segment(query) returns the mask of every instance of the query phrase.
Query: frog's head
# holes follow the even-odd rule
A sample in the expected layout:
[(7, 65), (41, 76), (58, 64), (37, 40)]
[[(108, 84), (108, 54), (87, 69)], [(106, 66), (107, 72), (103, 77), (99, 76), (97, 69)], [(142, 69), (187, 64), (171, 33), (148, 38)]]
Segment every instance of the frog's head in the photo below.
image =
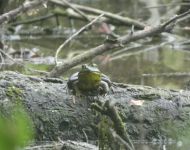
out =
[(111, 85), (111, 81), (110, 80), (107, 76), (101, 73), (96, 64), (92, 64), (88, 65), (87, 64), (83, 64), (81, 70), (78, 72), (77, 72), (71, 76), (67, 84), (69, 89), (72, 90), (73, 94), (77, 95), (78, 91), (80, 93), (82, 93), (82, 95), (93, 96), (100, 95), (104, 95), (108, 92)]
[(99, 69), (98, 69), (96, 65), (91, 65), (83, 64), (81, 70), (80, 72), (79, 70), (78, 79), (78, 83), (79, 89), (81, 89), (83, 91), (89, 91), (93, 89), (95, 89), (99, 86), (101, 79), (101, 73)]
[(91, 73), (95, 72), (96, 73), (100, 73), (100, 71), (97, 66), (96, 64), (89, 65), (85, 64), (83, 64), (80, 72), (83, 73), (88, 72), (86, 73), (90, 73), (91, 71)]

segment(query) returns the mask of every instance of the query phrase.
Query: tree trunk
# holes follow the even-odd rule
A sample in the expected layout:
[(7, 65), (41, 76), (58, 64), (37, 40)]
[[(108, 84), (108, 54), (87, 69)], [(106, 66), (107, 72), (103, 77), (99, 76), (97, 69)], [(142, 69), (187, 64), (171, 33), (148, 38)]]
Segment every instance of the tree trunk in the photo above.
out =
[[(97, 130), (96, 126), (99, 119), (96, 114), (95, 110), (90, 110), (90, 105), (95, 98), (73, 98), (73, 96), (68, 93), (65, 80), (49, 78), (40, 78), (28, 76), (12, 72), (0, 72), (0, 102), (1, 114), (4, 111), (10, 111), (10, 104), (14, 103), (13, 99), (20, 96), (23, 104), (33, 121), (36, 132), (36, 140), (56, 140), (59, 138), (65, 140), (77, 140), (81, 141), (92, 140), (97, 140)], [(122, 119), (126, 126), (128, 132), (132, 139), (145, 139), (160, 138), (160, 136), (165, 136), (167, 137), (176, 138), (175, 135), (179, 135), (185, 128), (189, 126), (190, 95), (190, 91), (183, 91), (167, 90), (145, 86), (118, 84), (113, 85), (113, 92), (104, 97), (98, 97), (102, 101), (109, 100), (111, 104), (115, 105), (115, 108), (118, 109)], [(10, 95), (10, 89), (13, 89), (12, 95)], [(14, 92), (14, 90), (19, 91), (21, 92)]]

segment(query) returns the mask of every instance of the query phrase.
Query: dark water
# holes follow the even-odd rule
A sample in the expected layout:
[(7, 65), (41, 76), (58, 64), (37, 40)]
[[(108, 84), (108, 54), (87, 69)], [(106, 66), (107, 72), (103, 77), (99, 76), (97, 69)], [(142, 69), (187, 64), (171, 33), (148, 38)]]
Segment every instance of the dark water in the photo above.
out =
[[(184, 73), (190, 72), (190, 55), (189, 36), (188, 32), (179, 31), (175, 36), (172, 34), (164, 34), (158, 37), (134, 42), (118, 50), (113, 50), (112, 53), (108, 53), (97, 57), (92, 61), (96, 63), (104, 73), (109, 75), (113, 81), (134, 84), (141, 84), (166, 88), (171, 88), (180, 89), (185, 87), (185, 85), (190, 79), (189, 75)], [(165, 7), (151, 8), (151, 6), (159, 6), (164, 3), (157, 0), (149, 2), (142, 0), (137, 1), (127, 0), (102, 0), (95, 0), (91, 1), (87, 0), (80, 0), (78, 3), (117, 13), (121, 13), (137, 19), (145, 21), (149, 24), (154, 25), (158, 23), (161, 19), (173, 16), (172, 11), (176, 9), (177, 5)], [(70, 36), (70, 22), (66, 19), (62, 24), (62, 28), (56, 26), (54, 18), (47, 21), (48, 22), (37, 23), (32, 28), (33, 34), (36, 29), (39, 31), (39, 25), (43, 25), (46, 28), (52, 27), (57, 30), (57, 34), (42, 36), (31, 36), (29, 33), (24, 36), (17, 36), (17, 34), (13, 36), (7, 36), (6, 39), (11, 40), (11, 47), (17, 50), (34, 49), (34, 48), (38, 49), (41, 56), (54, 56), (56, 50), (61, 43)], [(95, 32), (91, 31), (79, 36), (63, 49), (60, 55), (60, 58), (68, 59), (88, 49), (100, 45), (105, 38), (105, 35), (101, 35)], [(121, 27), (116, 27), (115, 33), (127, 34), (131, 28)], [(74, 21), (75, 27), (86, 23), (78, 21)], [(28, 29), (24, 26), (21, 31)], [(170, 10), (170, 14), (166, 12)], [(157, 19), (157, 23), (153, 20)], [(67, 33), (67, 29), (69, 34), (64, 34)], [(167, 6), (169, 2), (165, 4)]]
[[(149, 43), (142, 44), (134, 43), (127, 45), (120, 50), (116, 50), (111, 53), (107, 53), (96, 57), (93, 60), (105, 74), (109, 75), (112, 80), (116, 82), (120, 82), (132, 84), (139, 84), (148, 85), (156, 87), (168, 88), (175, 89), (184, 89), (185, 85), (190, 79), (188, 72), (190, 72), (190, 52), (189, 45), (180, 45), (175, 43), (182, 42), (176, 38), (171, 42), (166, 39), (154, 42), (152, 38)], [(54, 56), (56, 50), (61, 43), (66, 39), (61, 38), (43, 37), (39, 39), (31, 39), (15, 41), (10, 42), (14, 49), (33, 49), (34, 47), (40, 51), (40, 55), (44, 57), (49, 56)], [(68, 59), (90, 48), (97, 46), (103, 42), (96, 40), (98, 36), (88, 36), (86, 40), (84, 35), (77, 38), (81, 41), (79, 42), (75, 40), (68, 45), (64, 48), (58, 58)], [(74, 69), (71, 73), (78, 69)]]

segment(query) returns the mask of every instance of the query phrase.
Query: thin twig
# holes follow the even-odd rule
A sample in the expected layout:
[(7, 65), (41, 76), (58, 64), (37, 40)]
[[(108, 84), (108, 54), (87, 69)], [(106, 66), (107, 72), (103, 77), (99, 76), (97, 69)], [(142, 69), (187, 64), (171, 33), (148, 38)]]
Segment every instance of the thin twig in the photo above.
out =
[(16, 64), (18, 64), (22, 66), (26, 69), (31, 72), (34, 72), (39, 73), (43, 75), (47, 75), (48, 73), (48, 72), (37, 70), (26, 67), (25, 64), (22, 63), (14, 60), (14, 59), (2, 50), (0, 48), (0, 52), (13, 62)]
[[(114, 54), (111, 55), (111, 57), (110, 61), (112, 61), (116, 59), (120, 59), (125, 57), (125, 58), (132, 55), (139, 55), (139, 54), (154, 50), (156, 50), (166, 45), (167, 45), (171, 44), (175, 42), (175, 40), (171, 40), (171, 41), (164, 42), (159, 44), (155, 46), (147, 47), (149, 48), (145, 48), (142, 46), (138, 46), (140, 45), (136, 46), (127, 48), (129, 47), (125, 47), (124, 49), (118, 51)], [(138, 50), (134, 51), (134, 49), (136, 49)], [(138, 48), (142, 48), (141, 49), (137, 49)]]
[(12, 61), (16, 63), (19, 63), (17, 62), (10, 56), (1, 49), (0, 48), (0, 52)]
[(22, 24), (29, 24), (38, 22), (42, 22), (42, 21), (50, 18), (55, 16), (55, 14), (49, 14), (45, 16), (36, 17), (38, 18), (28, 19), (23, 21), (19, 21), (17, 22), (11, 23), (12, 26), (16, 26)]
[(85, 14), (77, 8), (75, 7), (67, 1), (66, 0), (62, 0), (64, 3), (74, 10), (78, 13), (84, 18), (86, 18), (84, 19), (90, 22), (91, 21), (86, 14)]
[(181, 19), (186, 16), (190, 14), (190, 8), (189, 10), (179, 15), (174, 16), (174, 17), (167, 21), (163, 24), (162, 25), (163, 29), (164, 28), (169, 25), (169, 24), (174, 23), (179, 19)]
[(88, 142), (88, 137), (84, 129), (82, 129), (82, 131), (85, 137), (87, 144)]
[(120, 136), (111, 128), (109, 128), (110, 131), (114, 139), (121, 143), (123, 145), (125, 145), (123, 146), (127, 149), (125, 150), (133, 150), (133, 148), (124, 140), (122, 140), (124, 139), (120, 137), (122, 136)]
[(33, 146), (29, 146), (23, 149), (26, 150), (36, 150), (49, 149), (53, 149), (58, 146), (59, 147), (63, 146), (62, 145), (62, 143), (52, 143), (52, 144), (38, 145)]
[[(4, 63), (4, 58), (1, 52), (0, 53), (0, 70), (3, 65)], [(0, 50), (1, 50), (1, 49), (0, 48)]]
[(105, 15), (103, 14), (100, 15), (89, 23), (84, 26), (71, 36), (62, 44), (60, 45), (56, 51), (55, 58), (56, 67), (58, 65), (58, 61), (57, 58), (58, 60), (58, 55), (62, 48), (73, 39), (79, 34), (85, 30), (87, 29), (99, 19), (103, 16)]

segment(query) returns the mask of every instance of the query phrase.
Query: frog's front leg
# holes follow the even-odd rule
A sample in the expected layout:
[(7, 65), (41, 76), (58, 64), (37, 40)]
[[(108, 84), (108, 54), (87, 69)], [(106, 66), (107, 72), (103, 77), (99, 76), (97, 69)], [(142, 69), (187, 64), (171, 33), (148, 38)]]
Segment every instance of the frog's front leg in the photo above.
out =
[(107, 82), (103, 81), (100, 82), (99, 91), (99, 95), (103, 95), (104, 96), (109, 92), (110, 88)]
[(75, 101), (76, 97), (80, 97), (81, 95), (81, 93), (78, 87), (78, 81), (74, 81), (72, 84), (72, 90), (70, 92), (72, 96), (73, 103), (77, 102)]

